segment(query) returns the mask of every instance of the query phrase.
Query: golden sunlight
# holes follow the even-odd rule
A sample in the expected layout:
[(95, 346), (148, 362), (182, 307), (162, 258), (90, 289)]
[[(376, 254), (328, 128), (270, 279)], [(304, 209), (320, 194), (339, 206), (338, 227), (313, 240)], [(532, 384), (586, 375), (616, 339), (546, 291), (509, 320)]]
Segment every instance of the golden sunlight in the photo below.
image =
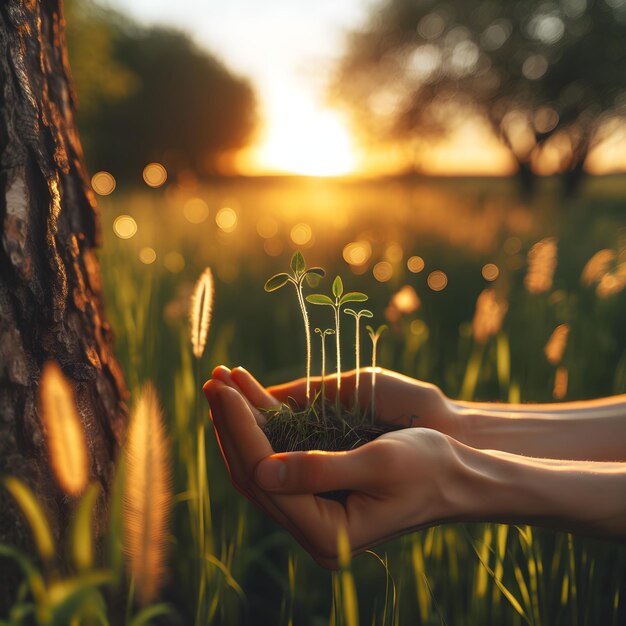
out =
[(249, 158), (253, 167), (269, 171), (314, 176), (340, 176), (353, 173), (357, 166), (357, 160), (349, 131), (336, 113), (330, 110), (317, 109), (307, 102), (302, 102), (296, 107), (291, 102), (286, 106), (281, 106), (279, 111), (272, 111), (272, 116), (267, 125), (265, 136), (258, 147), (252, 151)]

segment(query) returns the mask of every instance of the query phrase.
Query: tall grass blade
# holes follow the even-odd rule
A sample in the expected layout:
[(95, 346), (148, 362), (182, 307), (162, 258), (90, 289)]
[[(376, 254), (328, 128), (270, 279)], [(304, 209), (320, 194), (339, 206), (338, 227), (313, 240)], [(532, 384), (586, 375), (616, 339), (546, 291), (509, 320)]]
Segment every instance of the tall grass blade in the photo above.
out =
[(74, 517), (71, 535), (71, 553), (73, 561), (78, 570), (88, 570), (93, 566), (94, 556), (92, 525), (93, 512), (101, 491), (100, 483), (92, 483), (87, 489), (76, 510)]
[(3, 481), (5, 487), (9, 492), (17, 503), (25, 516), (32, 531), (38, 553), (44, 561), (49, 561), (54, 557), (55, 551), (55, 547), (51, 530), (45, 515), (35, 496), (25, 483), (16, 478), (10, 477), (6, 477)]
[(138, 600), (143, 606), (156, 597), (166, 572), (166, 544), (171, 497), (169, 455), (163, 417), (154, 388), (150, 383), (144, 387), (130, 421), (125, 454), (126, 467), (123, 512), (125, 535), (125, 549), (129, 574), (134, 579)]

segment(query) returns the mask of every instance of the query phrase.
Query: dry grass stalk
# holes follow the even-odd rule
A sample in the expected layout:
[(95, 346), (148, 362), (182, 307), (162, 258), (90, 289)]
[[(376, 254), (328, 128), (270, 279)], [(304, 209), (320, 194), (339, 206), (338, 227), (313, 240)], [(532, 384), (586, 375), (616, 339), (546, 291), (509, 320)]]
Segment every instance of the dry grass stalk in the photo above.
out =
[(89, 474), (89, 462), (86, 440), (80, 417), (77, 410), (72, 386), (55, 361), (49, 361), (44, 364), (39, 387), (39, 402), (40, 414), (45, 430), (45, 434), (50, 461), (54, 474), (63, 491), (69, 495), (76, 496), (83, 492), (87, 485)]
[(495, 335), (500, 331), (504, 317), (508, 309), (508, 303), (498, 296), (493, 288), (489, 288), (482, 291), (477, 300), (475, 312), (472, 324), (472, 330), (474, 338), (477, 343), (485, 343), (490, 337)]
[(570, 328), (569, 324), (560, 324), (555, 329), (549, 339), (544, 349), (544, 353), (549, 363), (553, 365), (559, 364), (562, 360), (567, 343)]
[(171, 504), (171, 477), (168, 447), (162, 412), (153, 385), (147, 384), (143, 389), (130, 421), (125, 451), (126, 463), (125, 487), (123, 501), (124, 541), (129, 573), (134, 580), (139, 602), (144, 605), (156, 597), (166, 572), (166, 554), (169, 513)]
[(605, 273), (601, 278), (596, 288), (596, 294), (601, 298), (605, 298), (616, 294), (622, 291), (626, 286), (626, 262), (619, 264), (615, 270)]
[(544, 293), (550, 290), (553, 284), (553, 279), (557, 261), (557, 243), (555, 238), (550, 237), (542, 240), (533, 245), (528, 254), (528, 269), (524, 281), (526, 288), (530, 293), (537, 294)]
[(207, 267), (201, 275), (196, 284), (192, 295), (190, 312), (191, 332), (191, 340), (194, 356), (199, 359), (203, 354), (206, 344), (211, 317), (213, 302), (214, 281), (211, 269)]
[(593, 255), (586, 264), (581, 275), (581, 281), (584, 285), (589, 286), (600, 281), (603, 276), (608, 272), (611, 264), (614, 260), (616, 256), (615, 252), (609, 249), (602, 249)]
[(556, 369), (555, 380), (553, 390), (553, 395), (554, 399), (559, 400), (563, 400), (567, 394), (568, 382), (568, 372), (567, 367), (561, 366)]

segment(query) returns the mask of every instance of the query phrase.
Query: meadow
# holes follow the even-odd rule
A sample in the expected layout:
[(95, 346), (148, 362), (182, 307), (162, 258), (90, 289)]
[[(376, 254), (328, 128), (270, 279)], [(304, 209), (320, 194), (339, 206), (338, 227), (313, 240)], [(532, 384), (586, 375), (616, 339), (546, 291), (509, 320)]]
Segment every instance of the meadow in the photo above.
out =
[[(518, 624), (575, 626), (626, 623), (626, 549), (614, 544), (535, 528), (489, 524), (446, 525), (411, 534), (352, 559), (336, 574), (319, 568), (290, 536), (233, 490), (211, 428), (201, 386), (216, 365), (243, 365), (267, 385), (304, 375), (304, 342), (298, 308), (289, 293), (265, 294), (263, 284), (270, 275), (286, 269), (294, 249), (301, 249), (309, 265), (323, 265), (331, 277), (340, 273), (347, 289), (367, 292), (375, 324), (387, 322), (391, 328), (380, 342), (379, 365), (436, 383), (452, 398), (534, 402), (588, 398), (626, 392), (626, 214), (626, 178), (590, 179), (579, 198), (562, 201), (553, 181), (545, 181), (538, 200), (528, 207), (519, 200), (513, 182), (505, 179), (347, 181), (316, 179), (240, 179), (121, 189), (99, 199), (104, 240), (100, 257), (108, 314), (133, 400), (144, 381), (153, 380), (166, 414), (174, 475), (169, 574), (162, 599), (172, 607), (165, 623), (285, 625)], [(215, 301), (207, 348), (200, 361), (192, 357), (188, 318), (190, 293), (197, 278), (208, 265), (215, 275)], [(486, 288), (492, 289), (500, 308), (485, 336), (477, 338), (476, 301)], [(567, 342), (555, 356), (544, 350), (557, 325), (568, 324)], [(312, 326), (329, 325), (328, 311), (311, 310)], [(600, 250), (612, 250), (594, 268), (587, 263)], [(112, 523), (111, 546), (119, 546), (119, 524)], [(352, 368), (350, 339), (345, 337), (345, 365)], [(206, 424), (206, 450), (197, 442)], [(320, 371), (319, 355), (314, 352), (313, 373)]]

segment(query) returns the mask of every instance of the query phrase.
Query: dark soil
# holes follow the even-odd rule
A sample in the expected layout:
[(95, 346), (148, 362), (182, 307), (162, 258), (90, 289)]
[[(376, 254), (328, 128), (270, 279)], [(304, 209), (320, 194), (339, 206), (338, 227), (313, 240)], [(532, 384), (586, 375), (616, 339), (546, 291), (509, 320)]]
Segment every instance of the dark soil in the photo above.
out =
[[(303, 409), (283, 404), (279, 407), (265, 412), (267, 421), (263, 429), (275, 452), (285, 452), (318, 450), (331, 452), (352, 450), (373, 440), (380, 436), (398, 428), (371, 419), (369, 412), (364, 414), (360, 409), (347, 409), (340, 407), (338, 412), (334, 404), (327, 402), (323, 413), (319, 399), (310, 407)], [(345, 503), (350, 492), (345, 490), (317, 494), (315, 495)]]

